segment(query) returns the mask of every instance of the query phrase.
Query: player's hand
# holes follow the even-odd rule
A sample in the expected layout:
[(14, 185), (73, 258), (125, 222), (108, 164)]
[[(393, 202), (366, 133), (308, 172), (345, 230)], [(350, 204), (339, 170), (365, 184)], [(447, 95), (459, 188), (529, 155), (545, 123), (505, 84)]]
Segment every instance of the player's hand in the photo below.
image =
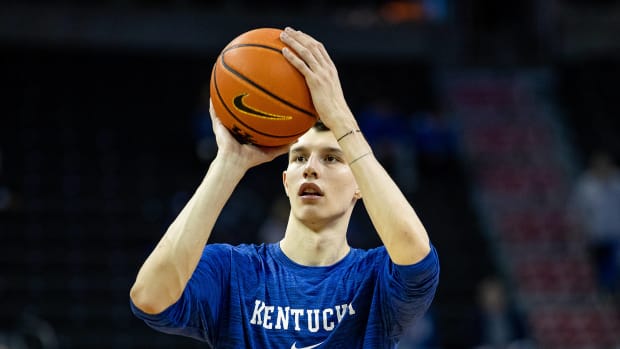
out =
[(218, 156), (222, 156), (227, 161), (233, 161), (246, 169), (256, 166), (263, 163), (268, 162), (283, 154), (288, 152), (289, 145), (278, 147), (260, 147), (249, 144), (242, 144), (237, 141), (229, 131), (221, 122), (216, 115), (210, 99), (210, 108), (209, 108), (213, 129), (218, 147)]
[(346, 102), (340, 82), (337, 70), (323, 44), (307, 34), (287, 27), (281, 34), (281, 40), (294, 51), (284, 48), (282, 52), (289, 62), (303, 74), (312, 96), (314, 106), (323, 123), (332, 130), (339, 129), (353, 129), (355, 122), (353, 116)]

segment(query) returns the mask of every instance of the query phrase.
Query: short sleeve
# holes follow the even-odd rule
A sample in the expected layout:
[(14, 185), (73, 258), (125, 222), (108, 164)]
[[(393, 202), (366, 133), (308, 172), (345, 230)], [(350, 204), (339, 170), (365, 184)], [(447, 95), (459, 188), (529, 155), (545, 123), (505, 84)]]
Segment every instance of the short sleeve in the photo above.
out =
[(231, 266), (231, 254), (232, 246), (223, 244), (210, 244), (205, 248), (198, 264), (179, 300), (161, 313), (152, 315), (144, 313), (130, 301), (130, 305), (134, 314), (152, 328), (162, 332), (190, 337), (213, 344), (217, 342), (217, 334), (218, 318), (223, 311), (222, 306), (229, 303), (224, 300), (225, 295), (229, 294), (230, 282), (229, 278)]

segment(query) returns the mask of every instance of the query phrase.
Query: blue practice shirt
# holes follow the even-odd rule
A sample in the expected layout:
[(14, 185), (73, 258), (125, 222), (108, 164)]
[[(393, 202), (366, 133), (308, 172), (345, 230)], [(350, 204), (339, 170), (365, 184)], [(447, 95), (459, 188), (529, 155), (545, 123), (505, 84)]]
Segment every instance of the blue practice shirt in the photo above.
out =
[(230, 246), (226, 244), (210, 244), (206, 246), (201, 259), (180, 299), (160, 314), (148, 315), (131, 304), (133, 312), (150, 326), (162, 332), (187, 336), (204, 341), (214, 348), (308, 349), (315, 348), (394, 348), (405, 328), (424, 315), (434, 296), (439, 276), (439, 262), (434, 246), (424, 259), (416, 264), (403, 266), (392, 263), (384, 246), (368, 250), (353, 249), (341, 260), (332, 266), (314, 267), (299, 265), (288, 258), (276, 244)]

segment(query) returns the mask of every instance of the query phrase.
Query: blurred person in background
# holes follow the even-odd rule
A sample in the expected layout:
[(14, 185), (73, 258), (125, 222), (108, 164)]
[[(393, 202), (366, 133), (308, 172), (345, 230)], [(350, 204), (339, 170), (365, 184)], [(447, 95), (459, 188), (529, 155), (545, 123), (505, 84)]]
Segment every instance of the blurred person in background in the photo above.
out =
[[(321, 121), (289, 147), (262, 148), (247, 144), (239, 144), (210, 110), (218, 151), (201, 184), (140, 269), (130, 293), (131, 307), (134, 313), (152, 327), (166, 333), (189, 336), (206, 342), (209, 347), (242, 348), (395, 348), (405, 329), (425, 314), (433, 299), (439, 278), (439, 264), (437, 254), (419, 218), (401, 191), (375, 157), (345, 100), (335, 66), (322, 44), (304, 33), (287, 28), (280, 38), (292, 49), (283, 49), (283, 55), (305, 76), (316, 109)], [(279, 243), (256, 245), (207, 244), (216, 220), (241, 179), (250, 168), (270, 161), (289, 151), (288, 167), (282, 174), (283, 185), (291, 207), (283, 238)], [(384, 246), (369, 250), (351, 248), (346, 237), (355, 202), (362, 198), (367, 212)]]
[(474, 317), (472, 334), (473, 338), (472, 348), (477, 349), (534, 349), (533, 342), (529, 338), (526, 325), (520, 313), (510, 299), (504, 284), (500, 278), (492, 276), (482, 280), (479, 284), (477, 291), (477, 307)]
[(26, 309), (15, 320), (15, 324), (5, 332), (0, 326), (0, 349), (57, 349), (59, 346), (57, 335), (55, 330), (48, 322), (41, 318), (31, 311)]
[(421, 319), (415, 324), (407, 328), (397, 348), (398, 349), (441, 349), (440, 340), (435, 317), (432, 306)]
[(577, 181), (569, 203), (568, 214), (568, 220), (575, 232), (585, 238), (589, 253), (596, 268), (599, 286), (603, 294), (618, 299), (619, 289), (620, 265), (620, 171), (609, 152), (602, 150), (597, 150), (591, 155), (587, 169), (581, 174)]

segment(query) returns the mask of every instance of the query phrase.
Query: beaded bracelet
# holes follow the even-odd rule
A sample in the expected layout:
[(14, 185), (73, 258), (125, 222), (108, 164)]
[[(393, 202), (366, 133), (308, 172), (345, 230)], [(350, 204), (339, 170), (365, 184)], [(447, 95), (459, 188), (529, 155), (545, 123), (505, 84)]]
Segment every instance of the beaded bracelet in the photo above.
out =
[(339, 141), (341, 140), (347, 136), (351, 135), (352, 134), (357, 132), (361, 132), (361, 130), (359, 129), (354, 129), (352, 130), (351, 130), (343, 135), (337, 139), (337, 142), (341, 142)]

